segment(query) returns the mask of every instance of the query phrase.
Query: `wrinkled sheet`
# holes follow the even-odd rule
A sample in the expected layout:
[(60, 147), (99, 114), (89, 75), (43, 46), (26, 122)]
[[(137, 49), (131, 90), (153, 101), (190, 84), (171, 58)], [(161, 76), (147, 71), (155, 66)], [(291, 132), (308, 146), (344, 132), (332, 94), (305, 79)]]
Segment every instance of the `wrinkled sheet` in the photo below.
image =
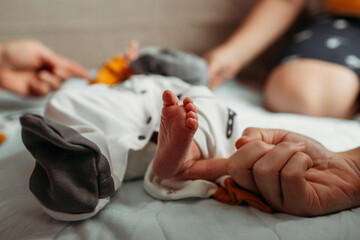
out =
[[(8, 135), (8, 139), (0, 148), (0, 239), (62, 239), (66, 240), (77, 239), (158, 239), (277, 239), (360, 239), (360, 208), (351, 209), (330, 215), (310, 218), (296, 217), (281, 213), (268, 214), (247, 206), (231, 206), (220, 203), (212, 199), (189, 199), (174, 201), (160, 201), (152, 198), (144, 191), (142, 179), (126, 182), (118, 192), (111, 198), (111, 202), (97, 215), (91, 219), (71, 223), (54, 220), (41, 210), (36, 200), (31, 194), (28, 188), (28, 180), (34, 165), (34, 160), (26, 151), (21, 141), (20, 130), (16, 117), (21, 113), (21, 106), (28, 112), (41, 113), (44, 101), (36, 101), (31, 104), (21, 105), (19, 100), (9, 100), (16, 107), (10, 108), (0, 96), (0, 122), (6, 122), (5, 130)], [(261, 94), (233, 81), (226, 83), (215, 91), (216, 95), (222, 99), (234, 110), (238, 112), (238, 116), (242, 119), (245, 127), (250, 126), (272, 128), (281, 128), (299, 132), (315, 138), (331, 150), (338, 151), (346, 150), (360, 145), (360, 122), (356, 120), (342, 120), (338, 119), (309, 117), (292, 114), (276, 114), (266, 111), (262, 106)]]

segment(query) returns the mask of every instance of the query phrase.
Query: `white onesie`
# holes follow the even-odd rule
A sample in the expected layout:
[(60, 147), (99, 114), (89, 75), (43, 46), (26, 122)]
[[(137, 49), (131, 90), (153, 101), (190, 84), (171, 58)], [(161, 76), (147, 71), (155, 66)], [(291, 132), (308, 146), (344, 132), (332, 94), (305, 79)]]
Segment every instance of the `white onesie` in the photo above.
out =
[[(96, 176), (101, 174), (99, 169), (107, 169), (107, 164), (110, 171), (106, 181), (111, 181), (112, 187), (108, 194), (102, 194), (93, 205), (85, 210), (67, 209), (66, 207), (58, 208), (54, 199), (49, 197), (46, 189), (39, 189), (33, 192), (46, 212), (54, 218), (68, 221), (84, 219), (93, 216), (108, 203), (112, 194), (121, 186), (123, 181), (127, 179), (142, 177), (146, 174), (144, 181), (144, 186), (147, 192), (156, 198), (165, 199), (176, 199), (190, 197), (208, 197), (218, 189), (216, 184), (205, 180), (181, 181), (173, 179), (163, 180), (153, 174), (151, 165), (155, 152), (156, 145), (150, 141), (154, 133), (159, 131), (162, 105), (162, 94), (166, 89), (170, 90), (182, 100), (188, 96), (192, 99), (198, 111), (199, 127), (194, 137), (201, 150), (202, 154), (205, 158), (222, 157), (228, 157), (236, 150), (234, 144), (241, 134), (242, 130), (237, 122), (236, 114), (215, 97), (207, 87), (201, 86), (192, 86), (177, 78), (154, 75), (147, 76), (137, 75), (121, 84), (111, 87), (101, 84), (92, 85), (85, 88), (62, 91), (55, 94), (49, 101), (46, 107), (45, 117), (56, 124), (44, 123), (48, 129), (45, 135), (52, 131), (56, 133), (54, 138), (62, 137), (63, 144), (58, 144), (56, 140), (51, 140), (52, 144), (60, 146), (62, 150), (58, 150), (61, 162), (68, 161), (66, 153), (68, 142), (74, 145), (83, 147), (81, 138), (91, 141), (88, 145), (95, 144), (91, 151), (98, 151), (97, 155), (106, 160), (92, 162), (92, 168), (99, 172), (94, 174), (96, 188), (101, 188), (101, 181)], [(32, 148), (27, 146), (42, 167), (47, 168), (39, 159), (47, 154), (38, 155), (40, 147), (35, 144)], [(71, 142), (61, 130), (57, 130), (56, 123), (76, 131), (64, 131), (76, 135)], [(76, 194), (76, 181), (83, 181), (75, 174), (72, 180), (75, 184), (69, 184), (68, 188), (64, 187), (60, 191), (68, 191), (69, 187), (73, 190), (69, 194)], [(39, 172), (34, 170), (31, 185), (36, 186)], [(31, 125), (24, 124), (24, 137), (31, 129)], [(53, 169), (52, 162), (50, 162), (48, 169)], [(50, 139), (42, 133), (41, 138)], [(72, 171), (70, 167), (66, 167), (67, 171)], [(88, 189), (81, 189), (85, 191), (92, 191)], [(25, 145), (31, 145), (25, 141)], [(46, 153), (46, 149), (40, 148)], [(61, 188), (65, 184), (59, 184)], [(65, 179), (67, 175), (63, 172)]]

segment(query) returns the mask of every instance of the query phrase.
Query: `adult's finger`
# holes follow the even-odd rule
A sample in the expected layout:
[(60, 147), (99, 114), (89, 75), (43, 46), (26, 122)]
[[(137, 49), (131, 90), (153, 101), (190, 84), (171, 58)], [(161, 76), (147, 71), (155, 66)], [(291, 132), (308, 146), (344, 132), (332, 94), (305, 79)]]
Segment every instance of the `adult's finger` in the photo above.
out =
[(54, 71), (54, 73), (59, 75), (62, 74), (67, 74), (67, 78), (72, 77), (70, 76), (75, 76), (87, 79), (89, 79), (89, 75), (87, 70), (79, 64), (67, 58), (61, 56), (57, 56), (59, 60), (61, 63), (61, 65), (55, 66)]
[(213, 159), (208, 159), (196, 161), (191, 167), (176, 175), (175, 177), (178, 178), (186, 180), (203, 179), (211, 181), (213, 181), (219, 178), (220, 177), (228, 174), (227, 171), (226, 165), (227, 163), (227, 159), (223, 158), (215, 158)]
[(285, 165), (292, 156), (297, 152), (305, 150), (305, 144), (301, 142), (300, 143), (282, 142), (277, 145), (272, 149), (268, 151), (265, 155), (254, 164), (253, 169), (253, 173), (256, 185), (259, 190), (264, 197), (269, 203), (269, 204), (277, 209), (281, 208), (282, 199), (282, 195), (280, 177), (280, 172)]
[(38, 75), (39, 80), (40, 80), (38, 84), (48, 84), (50, 89), (51, 90), (53, 91), (59, 89), (63, 80), (63, 79), (58, 76), (57, 76), (46, 70), (43, 70), (39, 72)]
[(305, 179), (305, 173), (308, 169), (312, 167), (313, 163), (311, 158), (307, 154), (303, 152), (297, 152), (291, 157), (287, 163), (283, 168), (280, 174), (280, 178), (282, 191), (282, 207), (281, 203), (277, 204), (282, 208), (278, 209), (290, 214), (301, 215), (307, 215), (307, 206), (309, 206), (309, 198), (311, 189), (310, 186)]
[(34, 79), (34, 80), (29, 81), (29, 93), (26, 95), (33, 97), (41, 97), (45, 96), (51, 92), (52, 90), (52, 89), (48, 82), (43, 81), (38, 79)]
[(206, 55), (204, 57), (208, 64), (208, 74), (209, 78), (208, 87), (211, 89), (215, 88), (221, 81), (222, 77), (221, 70), (216, 60), (214, 60), (213, 56), (210, 54)]
[(217, 87), (221, 81), (221, 75), (214, 75), (216, 76), (212, 76), (210, 79), (209, 84), (208, 82), (208, 87), (211, 89), (213, 89)]
[(46, 65), (50, 66), (54, 74), (56, 75), (62, 79), (66, 79), (72, 76), (76, 76), (81, 77), (87, 79), (89, 79), (88, 71), (80, 65), (77, 63), (67, 58), (58, 55), (53, 52), (49, 49), (44, 47), (40, 51), (41, 56), (40, 56), (45, 65)]
[(266, 143), (262, 141), (253, 141), (243, 146), (236, 151), (233, 155), (229, 157), (227, 164), (227, 170), (237, 184), (246, 189), (255, 193), (259, 193), (258, 187), (256, 185), (253, 174), (253, 167), (256, 162), (263, 157), (263, 155), (275, 146)]
[(211, 89), (215, 88), (221, 81), (222, 77), (220, 69), (219, 70), (215, 64), (211, 64), (210, 66), (209, 64), (209, 80), (208, 87)]
[(221, 80), (221, 77), (220, 76), (216, 76), (212, 78), (209, 83), (208, 86), (209, 89), (213, 89), (217, 87), (219, 84), (219, 82), (221, 82), (220, 78)]

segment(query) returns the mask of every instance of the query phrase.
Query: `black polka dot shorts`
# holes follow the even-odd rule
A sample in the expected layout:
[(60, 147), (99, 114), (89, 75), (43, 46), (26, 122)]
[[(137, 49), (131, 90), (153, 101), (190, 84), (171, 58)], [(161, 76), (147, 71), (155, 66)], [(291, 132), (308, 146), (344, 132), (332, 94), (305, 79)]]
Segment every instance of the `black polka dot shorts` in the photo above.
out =
[(285, 51), (281, 59), (281, 63), (302, 58), (316, 59), (339, 64), (347, 67), (355, 72), (360, 79), (360, 19), (344, 17), (337, 17), (325, 15), (321, 15), (308, 27), (295, 35), (292, 42)]

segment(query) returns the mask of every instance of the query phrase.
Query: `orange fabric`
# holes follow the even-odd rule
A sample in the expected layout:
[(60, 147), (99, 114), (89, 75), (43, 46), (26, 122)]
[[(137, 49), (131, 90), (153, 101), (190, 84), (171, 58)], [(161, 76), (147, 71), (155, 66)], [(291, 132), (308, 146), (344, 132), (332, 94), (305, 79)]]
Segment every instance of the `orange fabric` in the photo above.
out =
[(133, 71), (131, 70), (129, 62), (122, 57), (118, 56), (117, 56), (107, 62), (98, 72), (98, 74), (96, 78), (91, 84), (99, 83), (103, 83), (108, 85), (110, 86), (117, 83), (121, 82), (127, 79), (132, 75), (133, 75)]
[(2, 144), (6, 139), (6, 135), (5, 135), (1, 133), (0, 134), (0, 144)]
[(360, 17), (360, 0), (325, 0), (325, 8), (328, 12), (339, 15), (350, 15), (355, 16), (353, 15)]
[(266, 202), (256, 195), (243, 189), (238, 185), (236, 183), (233, 179), (229, 177), (224, 180), (224, 187), (222, 186), (211, 196), (215, 198), (215, 199), (223, 203), (229, 204), (232, 205), (240, 205), (244, 202), (260, 210), (269, 213), (275, 212), (274, 211)]

